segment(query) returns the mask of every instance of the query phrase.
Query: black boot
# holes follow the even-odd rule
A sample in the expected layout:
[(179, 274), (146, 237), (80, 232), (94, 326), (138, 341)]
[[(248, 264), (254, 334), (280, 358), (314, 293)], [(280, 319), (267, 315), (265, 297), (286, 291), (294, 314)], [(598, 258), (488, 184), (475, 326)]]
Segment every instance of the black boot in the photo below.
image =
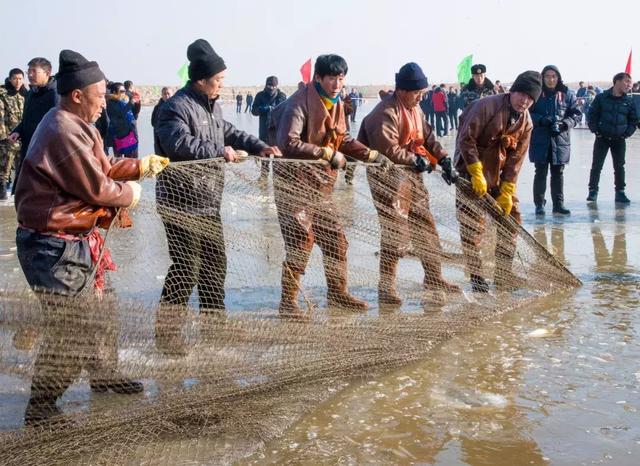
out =
[(125, 378), (116, 371), (114, 371), (106, 378), (92, 378), (90, 381), (90, 386), (92, 391), (97, 393), (110, 391), (120, 394), (132, 394), (141, 393), (144, 391), (144, 387), (142, 383)]
[(475, 274), (471, 274), (470, 279), (472, 286), (472, 292), (487, 293), (489, 292), (489, 286), (484, 278), (480, 276)]
[(548, 164), (543, 164), (535, 163), (535, 173), (533, 183), (533, 200), (536, 207), (535, 214), (538, 215), (544, 215), (544, 207), (546, 203), (545, 197), (547, 177), (548, 168)]
[(56, 406), (56, 397), (36, 398), (31, 397), (29, 400), (25, 413), (25, 424), (28, 426), (35, 426), (52, 420), (63, 412)]
[(618, 203), (626, 204), (630, 204), (630, 200), (626, 195), (624, 190), (617, 190), (615, 194), (615, 202)]
[(0, 181), (0, 200), (6, 200), (8, 199), (7, 190), (7, 183), (4, 181)]
[(587, 198), (587, 202), (597, 202), (598, 195), (598, 191), (596, 190), (589, 190), (589, 193)]
[(563, 188), (564, 182), (563, 175), (564, 165), (551, 165), (551, 192), (553, 204), (553, 213), (563, 215), (569, 215), (571, 211), (564, 207), (564, 199)]

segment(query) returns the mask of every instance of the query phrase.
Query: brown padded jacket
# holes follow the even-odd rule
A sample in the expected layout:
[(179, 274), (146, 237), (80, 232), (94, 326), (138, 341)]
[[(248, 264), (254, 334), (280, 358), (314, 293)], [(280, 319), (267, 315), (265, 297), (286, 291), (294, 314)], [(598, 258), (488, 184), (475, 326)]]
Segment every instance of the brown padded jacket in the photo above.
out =
[(57, 106), (48, 112), (39, 125), (30, 143), (17, 184), (15, 198), (18, 222), (21, 226), (43, 232), (83, 233), (90, 231), (103, 216), (114, 213), (117, 207), (127, 207), (132, 204), (134, 196), (133, 189), (124, 182), (141, 178), (140, 160), (124, 159), (113, 163), (104, 152), (102, 139), (94, 126), (84, 121), (78, 116)]
[[(359, 131), (358, 140), (367, 146), (372, 148), (387, 156), (393, 163), (405, 165), (413, 165), (415, 156), (408, 148), (400, 145), (400, 115), (399, 104), (394, 93), (383, 99), (363, 120)], [(433, 133), (433, 129), (427, 123), (424, 114), (418, 109), (422, 123), (425, 149), (439, 160), (448, 155), (446, 151), (436, 139)]]
[[(280, 110), (271, 119), (278, 119), (276, 142), (286, 158), (307, 159), (319, 159), (323, 156), (322, 146), (328, 145), (329, 135), (325, 124), (327, 112), (312, 82), (295, 93), (276, 110)], [(335, 149), (358, 160), (366, 161), (369, 154), (369, 148), (365, 146), (348, 134), (346, 124), (343, 103), (339, 100), (330, 113), (336, 131), (339, 135), (340, 141)]]
[(511, 109), (510, 104), (510, 93), (485, 97), (474, 102), (462, 113), (456, 142), (455, 163), (456, 169), (464, 176), (468, 176), (467, 165), (480, 161), (483, 166), (483, 172), (489, 189), (498, 188), (501, 181), (517, 183), (517, 178), (528, 149), (532, 130), (532, 121), (528, 110), (524, 111), (514, 123), (510, 124)]

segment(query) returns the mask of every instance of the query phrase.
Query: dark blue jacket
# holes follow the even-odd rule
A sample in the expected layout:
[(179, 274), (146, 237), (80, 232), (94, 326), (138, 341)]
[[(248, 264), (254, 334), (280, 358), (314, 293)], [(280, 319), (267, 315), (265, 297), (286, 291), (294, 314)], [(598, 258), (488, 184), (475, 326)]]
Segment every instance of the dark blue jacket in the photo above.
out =
[(460, 108), (459, 104), (460, 104), (459, 94), (458, 94), (454, 92), (448, 92), (447, 94), (448, 106), (448, 110), (450, 114), (456, 114), (459, 108)]
[(428, 115), (434, 113), (433, 105), (432, 100), (433, 92), (434, 91), (430, 90), (429, 91), (425, 93), (422, 99), (419, 104), (424, 114)]
[(195, 215), (218, 215), (224, 184), (224, 159), (220, 159), (223, 155), (225, 146), (246, 151), (250, 154), (255, 155), (268, 146), (252, 135), (237, 129), (229, 121), (224, 120), (218, 99), (211, 100), (188, 84), (160, 107), (157, 124), (154, 129), (154, 145), (156, 154), (165, 155), (173, 162), (204, 160), (211, 159), (211, 162), (200, 165), (199, 169), (172, 171), (169, 167), (159, 175), (156, 185), (156, 199), (159, 206), (167, 205)]
[[(551, 147), (551, 164), (556, 165), (561, 165), (569, 163), (570, 157), (570, 130), (581, 122), (582, 114), (578, 108), (576, 95), (564, 85), (558, 85), (555, 92), (549, 92), (545, 89), (535, 104), (531, 107), (530, 112), (533, 124), (533, 128), (529, 150), (529, 160), (533, 163), (546, 163), (549, 150)], [(561, 130), (559, 135), (552, 135), (550, 123), (555, 118)]]
[(597, 95), (591, 105), (588, 114), (588, 125), (590, 130), (597, 135), (607, 138), (622, 139), (630, 137), (634, 132), (638, 123), (638, 118), (635, 106), (631, 96), (627, 94), (619, 97), (612, 96), (612, 87), (602, 93)]
[(259, 139), (267, 143), (268, 139), (268, 126), (270, 119), (271, 111), (278, 105), (286, 100), (286, 95), (279, 90), (273, 95), (270, 94), (263, 90), (256, 94), (251, 111), (252, 115), (259, 116)]

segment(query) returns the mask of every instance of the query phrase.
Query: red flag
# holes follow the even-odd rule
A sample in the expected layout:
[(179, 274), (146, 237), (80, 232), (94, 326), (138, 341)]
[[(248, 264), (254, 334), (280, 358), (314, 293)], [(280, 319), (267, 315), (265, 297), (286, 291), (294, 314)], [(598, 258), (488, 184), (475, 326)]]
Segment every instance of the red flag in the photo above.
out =
[(302, 76), (302, 81), (306, 84), (310, 82), (311, 80), (311, 58), (310, 58), (300, 67), (300, 72)]
[(631, 74), (632, 62), (632, 49), (630, 49), (630, 51), (628, 59), (625, 70), (625, 73), (628, 73), (630, 76)]

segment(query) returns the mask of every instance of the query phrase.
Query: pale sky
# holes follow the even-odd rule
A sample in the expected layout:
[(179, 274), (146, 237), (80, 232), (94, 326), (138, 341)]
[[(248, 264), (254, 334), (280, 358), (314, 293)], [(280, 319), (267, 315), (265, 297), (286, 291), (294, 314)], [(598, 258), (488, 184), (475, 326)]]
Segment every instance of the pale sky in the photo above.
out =
[[(3, 35), (0, 70), (6, 77), (11, 67), (26, 69), (27, 62), (36, 55), (48, 58), (57, 70), (59, 50), (70, 48), (99, 63), (110, 80), (132, 79), (136, 84), (178, 84), (177, 71), (186, 61), (186, 47), (196, 38), (206, 38), (228, 66), (226, 85), (262, 85), (266, 76), (276, 74), (282, 84), (296, 84), (300, 79), (299, 67), (307, 59), (325, 53), (337, 53), (346, 59), (349, 65), (348, 84), (391, 84), (399, 67), (410, 60), (420, 64), (431, 83), (455, 81), (457, 64), (466, 54), (474, 54), (474, 63), (485, 63), (491, 80), (512, 81), (519, 72), (529, 69), (540, 70), (549, 63), (558, 66), (565, 81), (610, 80), (615, 73), (623, 70), (631, 47), (636, 46), (635, 80), (640, 79), (640, 1), (624, 0), (610, 3), (601, 1), (451, 0), (440, 1), (400, 0), (393, 1), (283, 0), (190, 0), (167, 2), (144, 0), (110, 0), (99, 2), (91, 0), (33, 0), (23, 4), (14, 4), (10, 19), (2, 18)], [(2, 0), (4, 15), (9, 0)]]

